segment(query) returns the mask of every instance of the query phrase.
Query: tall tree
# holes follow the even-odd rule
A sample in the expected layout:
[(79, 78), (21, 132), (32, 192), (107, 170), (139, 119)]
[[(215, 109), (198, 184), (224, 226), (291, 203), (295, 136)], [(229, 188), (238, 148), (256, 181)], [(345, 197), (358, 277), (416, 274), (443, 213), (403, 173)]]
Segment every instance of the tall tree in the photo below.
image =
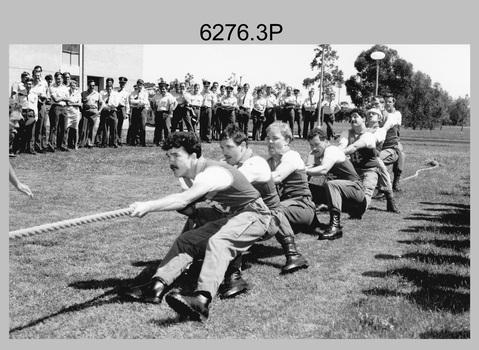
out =
[(315, 55), (310, 65), (312, 70), (318, 73), (312, 78), (307, 78), (303, 79), (303, 86), (308, 89), (316, 84), (319, 88), (321, 84), (321, 74), (323, 74), (323, 78), (322, 93), (328, 93), (332, 92), (334, 88), (341, 88), (344, 83), (344, 75), (343, 71), (339, 69), (336, 63), (339, 57), (336, 51), (332, 49), (331, 45), (327, 44), (320, 44), (314, 50)]
[[(393, 93), (396, 97), (407, 94), (407, 92), (410, 87), (410, 81), (413, 75), (413, 65), (400, 57), (397, 51), (389, 48), (384, 45), (376, 44), (368, 50), (361, 52), (354, 63), (357, 73), (349, 78), (345, 83), (347, 94), (350, 96), (353, 103), (358, 106), (364, 106), (375, 93), (376, 83), (376, 76), (377, 66), (379, 69), (379, 86), (378, 93), (383, 94), (388, 92)], [(384, 53), (385, 57), (377, 62), (371, 58), (371, 52), (380, 51)], [(399, 109), (405, 107), (401, 102), (401, 98), (397, 98)]]
[(461, 125), (461, 131), (464, 125), (470, 126), (470, 99), (468, 95), (464, 98), (460, 97), (453, 102), (450, 106), (449, 111), (450, 117), (454, 125)]

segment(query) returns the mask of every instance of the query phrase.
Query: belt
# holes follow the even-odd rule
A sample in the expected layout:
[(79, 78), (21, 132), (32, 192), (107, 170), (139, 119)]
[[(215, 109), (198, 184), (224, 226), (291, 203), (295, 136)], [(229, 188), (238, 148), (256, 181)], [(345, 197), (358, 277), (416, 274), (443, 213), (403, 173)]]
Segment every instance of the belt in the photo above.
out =
[(205, 109), (212, 108), (212, 107), (205, 106), (201, 106), (201, 109)]

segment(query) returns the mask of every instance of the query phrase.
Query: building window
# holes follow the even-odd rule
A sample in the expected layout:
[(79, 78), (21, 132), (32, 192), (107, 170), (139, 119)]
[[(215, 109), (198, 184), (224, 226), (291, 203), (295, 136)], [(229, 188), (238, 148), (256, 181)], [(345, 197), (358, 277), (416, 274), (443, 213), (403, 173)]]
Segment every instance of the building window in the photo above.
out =
[(80, 45), (78, 44), (63, 44), (62, 47), (62, 61), (63, 65), (78, 66), (80, 65)]

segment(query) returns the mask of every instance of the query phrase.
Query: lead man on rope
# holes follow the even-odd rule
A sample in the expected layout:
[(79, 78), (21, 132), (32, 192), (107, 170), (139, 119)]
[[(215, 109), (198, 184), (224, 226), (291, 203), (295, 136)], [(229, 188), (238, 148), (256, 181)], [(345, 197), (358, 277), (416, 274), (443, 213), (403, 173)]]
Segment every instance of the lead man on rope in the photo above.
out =
[[(230, 262), (240, 253), (249, 249), (253, 243), (269, 235), (267, 231), (272, 215), (257, 191), (240, 171), (230, 165), (207, 159), (202, 156), (200, 140), (193, 132), (175, 132), (169, 135), (162, 147), (166, 151), (170, 167), (175, 177), (183, 179), (189, 188), (183, 192), (169, 195), (160, 199), (150, 201), (133, 203), (131, 216), (140, 218), (151, 212), (176, 210), (181, 211), (187, 209), (196, 202), (206, 201), (217, 210), (208, 212), (210, 221), (202, 226), (185, 232), (178, 236), (159, 266), (151, 281), (143, 285), (131, 287), (121, 293), (126, 298), (145, 302), (160, 303), (163, 296), (168, 304), (177, 312), (194, 320), (205, 320), (209, 314), (209, 304), (216, 294)], [(179, 292), (165, 293), (167, 287), (189, 267), (195, 258), (204, 258), (195, 293), (191, 296), (183, 295)]]

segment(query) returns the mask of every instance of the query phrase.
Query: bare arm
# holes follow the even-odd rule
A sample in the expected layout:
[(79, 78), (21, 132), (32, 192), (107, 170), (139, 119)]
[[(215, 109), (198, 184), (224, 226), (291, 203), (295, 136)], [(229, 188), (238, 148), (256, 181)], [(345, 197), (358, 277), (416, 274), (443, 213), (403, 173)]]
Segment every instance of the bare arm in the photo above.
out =
[(335, 164), (335, 160), (331, 158), (323, 158), (321, 165), (313, 167), (308, 168), (307, 167), (306, 172), (308, 176), (315, 176), (326, 175), (329, 171), (334, 165)]
[(294, 165), (290, 163), (286, 162), (282, 163), (279, 164), (275, 170), (276, 171), (272, 171), (272, 176), (275, 184), (276, 184), (280, 183), (292, 173), (296, 170)]
[(9, 165), (9, 179), (11, 184), (21, 192), (33, 198), (33, 194), (27, 185), (24, 184), (20, 182), (15, 173), (10, 163)]

